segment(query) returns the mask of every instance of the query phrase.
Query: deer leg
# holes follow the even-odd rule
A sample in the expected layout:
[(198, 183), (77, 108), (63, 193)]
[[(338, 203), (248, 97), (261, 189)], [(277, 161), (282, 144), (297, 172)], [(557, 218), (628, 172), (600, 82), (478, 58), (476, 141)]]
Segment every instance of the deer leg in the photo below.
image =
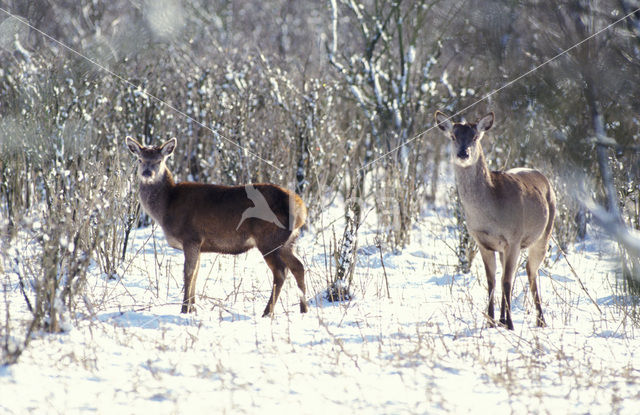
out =
[(502, 293), (501, 310), (500, 324), (507, 327), (509, 330), (513, 330), (514, 328), (511, 316), (511, 298), (512, 284), (516, 269), (519, 251), (518, 246), (514, 248), (510, 247), (509, 246), (503, 257)]
[(308, 310), (308, 305), (306, 299), (306, 288), (304, 278), (304, 269), (303, 265), (297, 257), (293, 253), (290, 247), (286, 247), (281, 250), (282, 254), (281, 257), (288, 268), (290, 269), (296, 280), (297, 285), (301, 292), (300, 303), (300, 312), (305, 314)]
[(494, 312), (494, 299), (495, 283), (496, 263), (495, 252), (481, 247), (479, 247), (482, 258), (485, 270), (487, 280), (488, 288), (488, 303), (487, 314), (489, 319), (489, 323), (490, 327), (495, 327)]
[(274, 278), (270, 297), (262, 316), (265, 317), (273, 314), (274, 308), (282, 288), (285, 278), (286, 266), (280, 255), (280, 249), (264, 257), (270, 269), (272, 270)]
[(184, 297), (182, 305), (181, 313), (189, 313), (195, 311), (195, 284), (200, 261), (200, 244), (186, 244), (183, 248), (185, 260), (184, 263)]
[(190, 306), (192, 311), (196, 311), (194, 305), (195, 305), (196, 287), (196, 283), (197, 277), (200, 267), (200, 253), (197, 258), (197, 261), (193, 273), (190, 284)]
[(544, 319), (541, 304), (541, 300), (537, 285), (537, 279), (539, 267), (547, 251), (547, 241), (543, 238), (529, 248), (527, 264), (526, 268), (531, 292), (537, 312), (537, 316), (536, 323), (537, 327), (546, 327), (546, 323)]
[[(502, 273), (501, 279), (504, 281), (505, 270), (506, 268), (505, 259), (505, 255), (504, 251), (500, 251), (499, 253), (499, 257), (501, 265)], [(502, 294), (501, 299), (501, 305), (500, 320), (501, 324), (505, 319), (504, 294)]]

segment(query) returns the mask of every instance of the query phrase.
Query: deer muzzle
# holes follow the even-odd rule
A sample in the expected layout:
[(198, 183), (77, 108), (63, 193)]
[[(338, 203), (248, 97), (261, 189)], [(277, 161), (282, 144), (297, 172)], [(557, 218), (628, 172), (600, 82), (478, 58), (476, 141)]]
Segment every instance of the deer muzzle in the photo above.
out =
[(460, 149), (457, 153), (457, 157), (463, 160), (465, 160), (469, 158), (469, 152), (468, 148), (462, 148), (464, 149)]

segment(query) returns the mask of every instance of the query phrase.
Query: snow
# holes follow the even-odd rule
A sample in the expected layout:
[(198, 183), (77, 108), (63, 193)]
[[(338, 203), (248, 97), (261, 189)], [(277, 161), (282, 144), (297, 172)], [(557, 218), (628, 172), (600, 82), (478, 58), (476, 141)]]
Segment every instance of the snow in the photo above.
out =
[[(615, 295), (615, 247), (593, 232), (589, 241), (573, 246), (566, 259), (554, 245), (539, 281), (548, 328), (538, 330), (523, 263), (519, 268), (513, 294), (514, 331), (488, 328), (482, 315), (487, 303), (483, 266), (477, 257), (469, 274), (457, 274), (451, 217), (443, 208), (427, 209), (412, 234), (412, 243), (399, 253), (380, 252), (375, 243), (375, 218), (369, 218), (359, 233), (359, 254), (352, 291), (356, 298), (346, 303), (328, 303), (321, 299), (334, 260), (327, 250), (331, 232), (312, 226), (297, 243), (297, 252), (305, 265), (310, 312), (299, 314), (298, 291), (291, 276), (287, 280), (273, 318), (260, 318), (270, 292), (271, 274), (257, 250), (237, 256), (203, 254), (197, 285), (197, 314), (180, 315), (182, 253), (168, 247), (160, 231), (154, 227), (136, 230), (126, 259), (115, 280), (104, 277), (96, 267), (91, 271), (85, 293), (92, 309), (72, 318), (69, 332), (53, 335), (38, 333), (15, 365), (0, 367), (0, 413), (207, 413), (363, 413), (547, 413), (636, 414), (640, 405), (640, 351), (637, 328), (619, 306), (624, 299)], [(12, 317), (28, 319), (17, 283), (9, 272), (4, 278), (13, 284), (7, 294)], [(0, 301), (0, 315), (5, 316), (7, 302)], [(327, 214), (339, 217), (340, 207)], [(391, 296), (387, 299), (385, 271)]]

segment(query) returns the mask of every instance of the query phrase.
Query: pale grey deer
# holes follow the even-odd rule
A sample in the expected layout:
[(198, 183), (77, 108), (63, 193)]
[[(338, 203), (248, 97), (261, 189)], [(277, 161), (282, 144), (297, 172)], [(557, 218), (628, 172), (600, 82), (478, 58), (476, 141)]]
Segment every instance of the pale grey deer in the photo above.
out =
[(556, 211), (556, 197), (548, 179), (536, 169), (518, 168), (502, 171), (489, 171), (481, 144), (484, 133), (492, 127), (494, 120), (493, 111), (475, 123), (454, 123), (443, 113), (437, 110), (435, 117), (437, 125), (451, 140), (455, 180), (469, 231), (479, 247), (487, 277), (489, 300), (487, 313), (491, 327), (495, 326), (494, 313), (494, 299), (496, 264), (495, 252), (498, 252), (502, 266), (502, 295), (500, 317), (500, 324), (512, 330), (511, 305), (512, 284), (521, 249), (528, 248), (527, 271), (530, 289), (537, 312), (537, 327), (546, 327), (537, 284), (537, 278), (539, 267), (546, 254)]

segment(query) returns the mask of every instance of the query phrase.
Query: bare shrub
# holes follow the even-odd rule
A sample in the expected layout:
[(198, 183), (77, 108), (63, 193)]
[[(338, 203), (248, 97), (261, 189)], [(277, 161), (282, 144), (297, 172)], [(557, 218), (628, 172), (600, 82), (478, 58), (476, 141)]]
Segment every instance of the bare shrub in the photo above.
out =
[[(93, 122), (105, 100), (96, 96), (94, 84), (74, 79), (66, 69), (46, 60), (43, 56), (25, 52), (3, 71), (0, 80), (3, 89), (14, 91), (5, 97), (2, 107), (10, 110), (3, 114), (2, 138), (0, 142), (0, 168), (4, 180), (1, 210), (7, 213), (7, 223), (2, 232), (3, 244), (9, 248), (2, 261), (11, 264), (12, 277), (5, 283), (5, 289), (20, 289), (31, 317), (26, 326), (16, 331), (24, 336), (21, 346), (10, 354), (14, 361), (35, 330), (44, 329), (50, 333), (66, 329), (77, 311), (78, 301), (82, 296), (87, 272), (97, 251), (103, 267), (113, 270), (119, 262), (122, 251), (122, 239), (109, 237), (122, 234), (124, 220), (115, 219), (124, 206), (116, 203), (118, 191), (125, 182), (115, 173), (121, 170), (119, 162), (111, 157), (113, 150), (99, 142), (104, 136)], [(7, 320), (13, 306), (7, 305)]]

